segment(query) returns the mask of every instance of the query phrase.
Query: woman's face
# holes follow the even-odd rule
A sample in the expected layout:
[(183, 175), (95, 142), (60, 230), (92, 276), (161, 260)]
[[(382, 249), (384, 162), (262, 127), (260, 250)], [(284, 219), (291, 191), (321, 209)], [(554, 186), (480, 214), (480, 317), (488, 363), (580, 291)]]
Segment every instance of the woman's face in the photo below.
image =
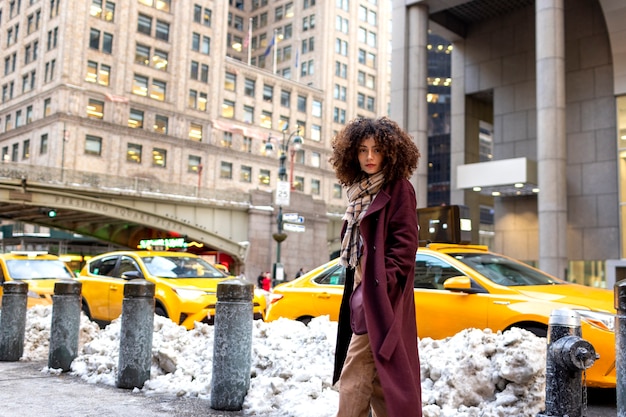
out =
[(363, 140), (360, 144), (358, 150), (358, 159), (362, 171), (369, 175), (375, 174), (382, 170), (383, 166), (383, 154), (382, 150), (376, 143), (374, 138), (370, 137)]

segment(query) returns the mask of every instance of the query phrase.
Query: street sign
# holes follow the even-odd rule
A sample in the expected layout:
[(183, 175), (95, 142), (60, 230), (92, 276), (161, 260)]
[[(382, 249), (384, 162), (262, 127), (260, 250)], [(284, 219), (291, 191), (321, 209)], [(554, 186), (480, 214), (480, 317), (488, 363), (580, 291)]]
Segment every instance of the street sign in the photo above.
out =
[(289, 206), (290, 202), (290, 190), (291, 184), (287, 181), (278, 181), (277, 184), (275, 198), (275, 204), (278, 206)]
[(283, 213), (283, 221), (288, 222), (297, 222), (299, 216), (298, 213)]
[(305, 232), (305, 227), (304, 225), (289, 223), (285, 223), (283, 224), (283, 228), (285, 231), (298, 232)]

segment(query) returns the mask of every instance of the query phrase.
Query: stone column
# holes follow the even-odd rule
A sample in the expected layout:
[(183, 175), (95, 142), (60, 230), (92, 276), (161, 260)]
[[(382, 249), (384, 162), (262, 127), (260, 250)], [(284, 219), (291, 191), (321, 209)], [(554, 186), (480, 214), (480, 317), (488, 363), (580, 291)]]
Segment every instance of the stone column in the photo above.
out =
[(428, 112), (426, 99), (427, 93), (427, 59), (428, 7), (422, 3), (406, 6), (405, 1), (394, 1), (392, 14), (393, 18), (393, 40), (392, 57), (394, 64), (392, 68), (391, 95), (391, 117), (414, 138), (416, 144), (422, 155), (416, 172), (411, 180), (416, 190), (418, 207), (427, 207), (427, 153), (428, 137), (427, 124)]
[(538, 180), (540, 190), (538, 198), (539, 242), (539, 268), (558, 277), (565, 278), (565, 271), (567, 267), (567, 228), (566, 151), (565, 98), (565, 56), (563, 0), (536, 0), (536, 81)]

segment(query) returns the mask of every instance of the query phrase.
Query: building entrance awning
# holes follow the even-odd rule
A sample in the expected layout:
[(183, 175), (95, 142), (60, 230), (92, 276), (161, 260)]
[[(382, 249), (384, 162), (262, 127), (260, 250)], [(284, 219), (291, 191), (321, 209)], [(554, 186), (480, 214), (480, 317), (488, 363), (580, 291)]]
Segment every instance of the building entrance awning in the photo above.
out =
[(539, 191), (537, 183), (537, 166), (536, 162), (525, 157), (517, 158), (461, 165), (457, 167), (457, 188), (462, 189), (471, 189), (485, 195), (497, 197), (505, 197), (529, 195), (537, 194)]

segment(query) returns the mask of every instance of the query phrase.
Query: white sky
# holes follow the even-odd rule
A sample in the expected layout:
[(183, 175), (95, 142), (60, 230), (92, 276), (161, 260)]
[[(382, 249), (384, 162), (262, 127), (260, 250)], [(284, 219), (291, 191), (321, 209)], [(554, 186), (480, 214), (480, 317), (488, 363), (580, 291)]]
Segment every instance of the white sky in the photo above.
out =
[[(446, 340), (422, 339), (419, 343), (422, 379), (423, 417), (475, 417), (534, 416), (542, 411), (545, 395), (545, 341), (523, 330), (514, 329), (503, 334), (469, 328)], [(334, 417), (337, 408), (338, 393), (331, 387), (336, 330), (337, 325), (325, 316), (315, 319), (307, 326), (295, 321), (283, 319), (270, 323), (254, 320), (252, 342), (252, 363), (250, 388), (243, 405), (244, 415), (311, 417)], [(166, 394), (210, 399), (213, 361), (213, 327), (199, 323), (194, 330), (188, 331), (167, 319), (155, 316), (151, 376), (141, 391), (147, 395)], [(79, 356), (73, 361), (71, 373), (90, 383), (116, 386), (119, 346), (120, 319), (101, 330), (82, 315), (81, 324)], [(36, 307), (28, 310), (23, 360), (47, 361), (52, 307)]]

